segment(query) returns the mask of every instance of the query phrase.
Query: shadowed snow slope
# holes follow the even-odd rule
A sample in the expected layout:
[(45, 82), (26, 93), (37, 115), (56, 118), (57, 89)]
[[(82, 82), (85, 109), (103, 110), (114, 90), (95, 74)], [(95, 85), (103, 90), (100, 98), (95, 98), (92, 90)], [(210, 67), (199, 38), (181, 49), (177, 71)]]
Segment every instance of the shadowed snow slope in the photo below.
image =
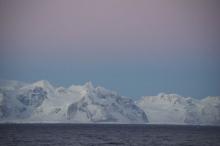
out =
[(72, 86), (68, 88), (60, 87), (55, 87), (51, 85), (48, 81), (39, 81), (32, 84), (27, 84), (21, 83), (14, 81), (1, 81), (0, 90), (0, 122), (52, 122), (75, 123), (94, 123), (98, 122), (113, 123), (144, 123), (148, 122), (147, 116), (145, 114), (143, 110), (142, 110), (129, 98), (121, 96), (116, 93), (101, 87), (93, 87), (92, 83), (89, 82), (82, 86)]

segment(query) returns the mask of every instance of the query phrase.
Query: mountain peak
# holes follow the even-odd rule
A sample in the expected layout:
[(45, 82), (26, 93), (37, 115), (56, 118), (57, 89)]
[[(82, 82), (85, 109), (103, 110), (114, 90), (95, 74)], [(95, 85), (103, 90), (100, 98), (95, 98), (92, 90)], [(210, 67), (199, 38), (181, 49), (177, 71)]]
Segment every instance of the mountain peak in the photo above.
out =
[(35, 86), (46, 88), (52, 88), (52, 86), (49, 81), (45, 80), (42, 80), (38, 81), (32, 84)]
[(32, 89), (36, 87), (40, 87), (44, 89), (48, 94), (53, 94), (55, 90), (56, 89), (52, 86), (54, 85), (51, 85), (49, 81), (45, 80), (39, 80), (41, 81), (34, 82), (34, 83), (24, 87), (24, 88), (28, 88)]
[(90, 90), (94, 89), (94, 87), (91, 81), (89, 81), (85, 83), (84, 86), (86, 89)]
[(159, 93), (158, 96), (161, 97), (182, 97), (180, 95), (172, 93), (167, 93), (161, 92), (163, 93)]

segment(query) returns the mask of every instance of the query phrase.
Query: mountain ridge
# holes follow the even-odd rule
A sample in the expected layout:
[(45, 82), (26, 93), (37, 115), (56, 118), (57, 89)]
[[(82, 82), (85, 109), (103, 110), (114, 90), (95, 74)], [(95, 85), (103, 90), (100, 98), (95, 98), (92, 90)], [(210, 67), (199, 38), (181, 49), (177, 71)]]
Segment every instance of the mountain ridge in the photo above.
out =
[(31, 84), (26, 84), (23, 86), (15, 87), (12, 83), (13, 88), (9, 88), (10, 85), (7, 84), (7, 89), (1, 87), (0, 106), (0, 122), (14, 122), (18, 121), (23, 122), (30, 122), (39, 121), (43, 122), (45, 121), (71, 123), (96, 123), (103, 122), (126, 123), (144, 123), (148, 122), (147, 116), (145, 115), (144, 111), (139, 108), (130, 98), (118, 95), (117, 93), (106, 89), (102, 87), (94, 87), (90, 81), (81, 86), (72, 86), (68, 88), (60, 87), (54, 87), (47, 81), (42, 80)]
[(8, 122), (39, 123), (43, 122), (56, 123), (131, 123), (136, 124), (140, 123), (161, 124), (182, 124), (205, 125), (220, 125), (220, 97), (211, 97), (211, 96), (201, 99), (197, 99), (189, 97), (184, 97), (177, 94), (172, 94), (160, 93), (155, 96), (144, 96), (135, 101), (128, 97), (120, 96), (117, 92), (111, 91), (100, 86), (96, 87), (90, 82), (88, 82), (83, 85), (72, 85), (66, 88), (61, 86), (54, 86), (45, 80), (43, 80), (32, 83), (27, 83), (16, 81), (0, 81), (0, 123)]

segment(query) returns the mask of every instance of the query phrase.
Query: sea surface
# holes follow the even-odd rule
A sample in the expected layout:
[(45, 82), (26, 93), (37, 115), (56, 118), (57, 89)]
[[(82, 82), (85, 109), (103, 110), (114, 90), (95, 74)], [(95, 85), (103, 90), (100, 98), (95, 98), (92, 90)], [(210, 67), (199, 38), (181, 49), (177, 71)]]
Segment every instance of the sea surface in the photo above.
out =
[(208, 126), (188, 126), (166, 125), (133, 125), (99, 124), (0, 124), (0, 146), (220, 146), (220, 127)]

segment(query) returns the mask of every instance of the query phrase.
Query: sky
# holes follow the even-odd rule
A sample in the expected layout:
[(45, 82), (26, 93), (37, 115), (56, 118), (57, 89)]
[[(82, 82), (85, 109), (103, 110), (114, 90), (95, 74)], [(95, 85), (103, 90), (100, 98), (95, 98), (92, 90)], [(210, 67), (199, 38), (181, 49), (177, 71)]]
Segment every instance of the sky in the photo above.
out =
[(176, 93), (184, 96), (188, 96), (198, 98), (203, 98), (207, 96), (220, 96), (220, 0), (187, 0), (183, 1), (171, 0), (76, 0), (46, 0), (42, 1), (26, 0), (0, 0), (0, 79), (16, 80), (28, 82), (33, 82), (39, 80), (47, 80), (56, 85), (61, 85), (66, 87), (72, 84), (83, 84), (88, 81), (92, 81), (94, 85), (99, 85), (112, 90), (116, 91), (122, 95), (137, 98), (146, 95), (155, 95), (162, 92), (169, 93)]

